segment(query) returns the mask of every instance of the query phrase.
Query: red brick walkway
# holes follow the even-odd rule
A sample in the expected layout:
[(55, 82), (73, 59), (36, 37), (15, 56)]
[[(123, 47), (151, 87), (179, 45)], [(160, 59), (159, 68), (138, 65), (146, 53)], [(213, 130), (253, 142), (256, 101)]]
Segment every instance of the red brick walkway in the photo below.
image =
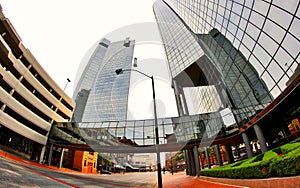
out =
[(231, 184), (245, 186), (251, 188), (299, 188), (300, 186), (300, 176), (288, 177), (269, 178), (265, 179), (237, 179), (221, 178), (217, 178), (201, 176), (200, 179), (210, 181), (223, 183), (227, 184)]
[(210, 182), (205, 180), (202, 180), (197, 177), (191, 176), (186, 175), (185, 172), (178, 173), (174, 173), (174, 175), (169, 174), (171, 173), (166, 172), (166, 174), (161, 174), (163, 175), (162, 178), (163, 187), (166, 188), (237, 188), (241, 186), (230, 185), (219, 183)]

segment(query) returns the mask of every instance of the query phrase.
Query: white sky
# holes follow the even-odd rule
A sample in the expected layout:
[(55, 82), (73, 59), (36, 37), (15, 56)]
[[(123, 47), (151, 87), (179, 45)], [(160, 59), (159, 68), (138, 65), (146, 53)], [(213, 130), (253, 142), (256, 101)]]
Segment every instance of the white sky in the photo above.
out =
[[(71, 98), (73, 94), (77, 71), (82, 60), (86, 60), (91, 48), (103, 37), (119, 29), (138, 23), (155, 22), (152, 6), (155, 0), (53, 0), (49, 1), (31, 0), (22, 1), (12, 0), (0, 0), (4, 15), (8, 18), (21, 38), (25, 47), (29, 49), (38, 61), (59, 86), (63, 89), (67, 83), (67, 77), (72, 81), (66, 87), (65, 91)], [(149, 95), (149, 100), (145, 100), (144, 93), (139, 93), (137, 89), (142, 90), (148, 94), (151, 93), (151, 84), (145, 84), (145, 82), (133, 83), (134, 87), (130, 91), (132, 95), (129, 98), (129, 119), (142, 119), (153, 118), (151, 105), (152, 95)], [(157, 108), (162, 108), (168, 106), (168, 109), (158, 110), (158, 116), (177, 116), (177, 112), (175, 104), (175, 98), (172, 98), (171, 106), (162, 104), (162, 101), (169, 102), (172, 92), (171, 87), (167, 90), (159, 93), (159, 88), (161, 89), (169, 87), (166, 80), (159, 80), (156, 92), (158, 93), (157, 98), (159, 103)], [(144, 50), (138, 50), (142, 45), (136, 45), (135, 56), (137, 55), (139, 60), (144, 59), (146, 55)], [(141, 63), (138, 69), (150, 75), (155, 74), (155, 70), (151, 72), (142, 69)], [(166, 74), (163, 79), (168, 79)], [(143, 51), (137, 54), (136, 51)], [(138, 96), (143, 96), (139, 100)]]
[(26, 0), (22, 1), (12, 0), (0, 0), (4, 15), (9, 19), (21, 38), (25, 47), (29, 49), (38, 61), (61, 88), (64, 88), (67, 82), (67, 78), (70, 78), (71, 82), (66, 88), (66, 92), (71, 98), (73, 91), (73, 85), (78, 67), (87, 51), (100, 39), (107, 34), (121, 27), (136, 23), (145, 22), (155, 22), (152, 6), (155, 0), (53, 0), (49, 1), (33, 0)]

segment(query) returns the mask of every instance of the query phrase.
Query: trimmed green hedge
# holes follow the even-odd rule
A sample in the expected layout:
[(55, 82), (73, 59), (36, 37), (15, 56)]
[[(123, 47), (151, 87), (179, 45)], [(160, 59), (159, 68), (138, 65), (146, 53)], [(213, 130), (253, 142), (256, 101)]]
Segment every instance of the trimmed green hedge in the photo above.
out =
[(289, 176), (300, 175), (300, 139), (297, 140), (274, 149), (245, 160), (241, 161), (231, 164), (219, 167), (201, 171), (200, 174), (206, 176), (226, 178), (241, 179), (265, 178), (272, 177), (280, 177)]
[(273, 159), (270, 163), (268, 171), (271, 177), (281, 177), (286, 176), (299, 175), (300, 173), (300, 147), (297, 148), (287, 153), (281, 157), (277, 157)]

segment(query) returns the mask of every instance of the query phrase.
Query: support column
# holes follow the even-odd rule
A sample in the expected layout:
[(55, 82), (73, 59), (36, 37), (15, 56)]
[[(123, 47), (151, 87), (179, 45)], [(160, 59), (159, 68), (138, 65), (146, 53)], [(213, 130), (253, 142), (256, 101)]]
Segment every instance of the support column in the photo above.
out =
[(228, 158), (228, 164), (234, 163), (234, 158), (232, 153), (232, 149), (230, 144), (226, 144), (225, 146), (226, 148), (226, 152), (227, 150), (226, 154)]
[(208, 168), (211, 168), (210, 159), (208, 148), (208, 147), (203, 148), (205, 149), (205, 155), (207, 163)]
[(173, 84), (175, 96), (177, 105), (178, 113), (179, 111), (179, 116), (183, 116), (184, 115), (183, 110), (183, 106), (180, 99), (180, 95), (178, 87), (177, 82), (174, 78), (172, 81), (173, 81)]
[(53, 152), (53, 144), (50, 145), (50, 146), (48, 158), (48, 163), (47, 163), (49, 167), (51, 165), (51, 161)]
[(177, 82), (174, 78), (173, 81), (173, 86), (175, 90), (175, 95), (179, 112), (180, 117), (181, 116), (186, 115), (188, 114), (188, 110), (187, 105), (184, 94), (184, 92), (181, 85), (177, 83)]
[(60, 160), (58, 168), (62, 168), (62, 165), (64, 153), (64, 149), (62, 146), (60, 156)]
[(186, 175), (190, 175), (191, 172), (190, 167), (190, 165), (191, 167), (189, 158), (188, 154), (188, 150), (184, 150), (185, 159), (186, 167)]
[(255, 132), (258, 139), (258, 143), (259, 142), (262, 153), (266, 153), (264, 152), (268, 151), (268, 148), (266, 144), (265, 138), (261, 129), (259, 126), (259, 125), (256, 124), (252, 127), (254, 127)]
[(188, 152), (190, 160), (191, 168), (191, 174), (189, 175), (195, 176), (196, 172), (195, 165), (195, 161), (194, 163), (195, 159), (194, 158), (193, 149), (189, 149)]
[(39, 164), (42, 164), (44, 159), (45, 149), (46, 151), (46, 146), (43, 146), (40, 154), (39, 160)]
[(247, 157), (249, 158), (253, 157), (253, 154), (249, 139), (246, 133), (244, 132), (242, 132), (242, 136), (246, 149), (247, 153)]
[(194, 155), (195, 164), (196, 170), (196, 176), (199, 177), (200, 175), (200, 165), (199, 156), (198, 147), (195, 145), (193, 149)]
[(185, 115), (188, 115), (189, 113), (187, 104), (184, 92), (181, 86), (180, 88), (180, 99), (182, 99), (182, 103), (184, 108)]
[(220, 150), (220, 147), (217, 143), (215, 146), (215, 150), (217, 159), (219, 166), (223, 166), (223, 163)]

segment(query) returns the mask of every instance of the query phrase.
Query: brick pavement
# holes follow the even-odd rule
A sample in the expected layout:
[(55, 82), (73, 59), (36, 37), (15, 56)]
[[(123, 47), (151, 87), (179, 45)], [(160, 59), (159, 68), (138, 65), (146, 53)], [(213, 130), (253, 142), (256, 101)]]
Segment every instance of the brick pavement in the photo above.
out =
[(163, 187), (166, 188), (241, 188), (241, 186), (230, 185), (221, 183), (217, 183), (199, 179), (198, 177), (190, 176), (186, 175), (185, 172), (176, 173), (175, 172), (173, 176), (171, 173), (167, 172), (166, 173), (162, 175), (162, 179)]
[(300, 176), (288, 177), (269, 178), (265, 179), (237, 179), (221, 178), (217, 178), (201, 176), (200, 179), (210, 181), (223, 183), (228, 184), (232, 184), (236, 185), (245, 186), (252, 188), (299, 188), (300, 186)]

